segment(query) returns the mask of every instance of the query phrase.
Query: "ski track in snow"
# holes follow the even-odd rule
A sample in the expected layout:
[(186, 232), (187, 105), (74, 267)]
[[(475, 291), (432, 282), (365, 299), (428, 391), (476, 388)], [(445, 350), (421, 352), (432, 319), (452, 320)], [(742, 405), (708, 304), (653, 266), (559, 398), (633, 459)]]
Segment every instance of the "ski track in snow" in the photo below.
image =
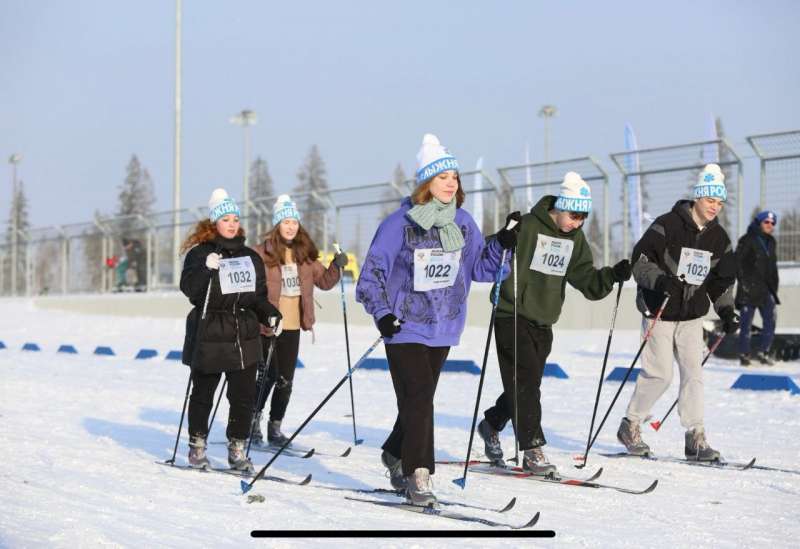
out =
[[(250, 493), (264, 495), (266, 502), (248, 504), (236, 477), (170, 469), (153, 463), (171, 457), (189, 370), (179, 363), (162, 359), (168, 350), (182, 348), (184, 320), (92, 316), (37, 310), (26, 299), (3, 300), (0, 339), (8, 348), (0, 350), (0, 422), (5, 462), (0, 474), (0, 543), (2, 547), (39, 546), (61, 547), (90, 546), (160, 547), (241, 546), (253, 529), (483, 529), (487, 528), (344, 500), (343, 492), (259, 481)], [(449, 481), (462, 475), (460, 467), (439, 465), (433, 480), (440, 498), (492, 506), (504, 505), (512, 495), (518, 497), (516, 508), (505, 514), (468, 511), (490, 519), (521, 524), (541, 510), (537, 529), (555, 529), (557, 544), (578, 547), (784, 547), (800, 537), (797, 515), (800, 476), (756, 470), (742, 472), (696, 468), (677, 464), (603, 458), (591, 453), (586, 470), (573, 469), (573, 456), (583, 453), (607, 335), (605, 331), (556, 331), (551, 361), (560, 363), (571, 379), (544, 378), (542, 392), (547, 455), (565, 475), (587, 476), (599, 466), (606, 468), (600, 481), (642, 488), (658, 477), (658, 489), (644, 496), (470, 474), (464, 492)], [(783, 363), (771, 369), (741, 369), (733, 363), (712, 359), (706, 377), (706, 427), (710, 443), (729, 460), (744, 461), (756, 456), (760, 465), (800, 469), (800, 397), (784, 392), (735, 391), (728, 389), (742, 372), (786, 373), (798, 380), (800, 365)], [(366, 440), (346, 458), (316, 456), (310, 459), (279, 458), (267, 473), (298, 479), (313, 472), (312, 486), (389, 487), (380, 462), (380, 446), (395, 420), (396, 406), (388, 371), (356, 371), (354, 381), (358, 436)], [(317, 343), (303, 333), (300, 356), (307, 368), (298, 370), (284, 431), (291, 434), (346, 372), (342, 325), (321, 324), (316, 327)], [(443, 373), (436, 396), (436, 450), (438, 459), (464, 459), (479, 376)], [(296, 440), (321, 452), (338, 453), (353, 443), (348, 388), (346, 383)], [(644, 438), (657, 454), (682, 456), (683, 430), (675, 412), (659, 433), (643, 426)], [(621, 451), (614, 434), (634, 386), (628, 383), (592, 452)], [(449, 358), (482, 360), (487, 328), (469, 327)], [(608, 368), (627, 366), (639, 343), (636, 331), (616, 331)], [(490, 354), (481, 410), (492, 404), (501, 386), (493, 347)], [(261, 546), (357, 546), (358, 540), (251, 540)], [(378, 335), (371, 327), (352, 327), (350, 337), (353, 362)], [(209, 439), (224, 441), (228, 402), (222, 402)], [(677, 394), (677, 371), (672, 386), (652, 411), (659, 420)], [(441, 539), (436, 546), (483, 547), (492, 540)], [(379, 546), (404, 548), (424, 546), (420, 540), (384, 539)], [(619, 385), (605, 382), (597, 422)], [(225, 465), (225, 445), (211, 445), (208, 451), (216, 465)], [(160, 350), (158, 359), (131, 359), (142, 346)], [(96, 345), (111, 345), (118, 357), (96, 357), (90, 354)], [(510, 425), (502, 435), (507, 458), (514, 454)], [(61, 343), (75, 344), (80, 355), (55, 354)], [(25, 341), (39, 342), (42, 353), (20, 351)], [(186, 463), (185, 426), (176, 461)], [(259, 469), (272, 455), (253, 452), (254, 463)], [(553, 546), (553, 540), (529, 540), (525, 546)], [(477, 435), (472, 457), (482, 457), (482, 445)], [(386, 356), (381, 346), (371, 356)]]

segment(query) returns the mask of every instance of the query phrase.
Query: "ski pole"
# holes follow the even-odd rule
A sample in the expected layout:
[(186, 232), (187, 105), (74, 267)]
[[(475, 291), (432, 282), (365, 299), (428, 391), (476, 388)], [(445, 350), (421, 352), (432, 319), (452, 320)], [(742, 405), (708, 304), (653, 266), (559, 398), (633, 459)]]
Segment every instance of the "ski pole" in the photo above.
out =
[[(346, 305), (344, 282), (344, 272), (343, 268), (339, 267), (340, 281), (341, 297), (344, 325), (348, 373), (351, 374), (351, 362), (349, 342), (349, 335), (347, 318)], [(353, 429), (354, 445), (359, 445), (363, 443), (363, 439), (357, 439), (355, 412), (354, 407), (354, 396), (352, 376), (348, 374), (350, 392), (351, 410)], [(341, 249), (337, 243), (332, 243), (335, 249), (337, 254), (342, 253)]]
[[(186, 391), (182, 411), (173, 452), (172, 458), (166, 461), (166, 463), (173, 464), (177, 453), (177, 448), (179, 443), (180, 435), (189, 397), (192, 379), (192, 372), (190, 368)], [(213, 280), (213, 274), (207, 287), (201, 319), (201, 323), (205, 319), (210, 296), (210, 293)], [(199, 337), (197, 337), (195, 343), (195, 351), (199, 343)], [(200, 324), (198, 324), (196, 336), (200, 334)], [(194, 354), (193, 352), (192, 362), (194, 362)]]
[[(256, 481), (260, 479), (271, 465), (283, 452), (291, 443), (302, 430), (328, 401), (352, 374), (366, 359), (371, 353), (383, 340), (383, 335), (372, 344), (357, 362), (353, 365), (351, 369), (335, 386), (285, 443), (261, 469), (258, 473), (249, 483), (243, 480), (240, 484), (243, 493), (247, 493), (253, 486)], [(395, 322), (399, 325), (398, 321)]]
[(518, 336), (517, 332), (518, 326), (518, 313), (517, 309), (518, 289), (517, 271), (516, 246), (512, 257), (513, 267), (513, 292), (514, 296), (513, 311), (513, 327), (514, 331), (513, 342), (513, 352), (514, 368), (513, 377), (514, 395), (513, 399), (514, 413), (514, 419), (515, 451), (514, 463), (519, 464), (519, 439), (517, 434), (518, 426), (518, 387), (517, 383), (518, 361), (518, 346), (517, 342)]
[(248, 437), (248, 442), (246, 454), (246, 457), (249, 457), (253, 434), (255, 428), (257, 415), (263, 409), (260, 404), (265, 395), (265, 391), (267, 383), (267, 376), (276, 342), (278, 336), (273, 336), (271, 339), (266, 360), (266, 364), (259, 388), (256, 400), (253, 407), (253, 416), (251, 419), (251, 425)]
[[(496, 316), (502, 275), (507, 252), (504, 248), (495, 283), (494, 294), (492, 302), (492, 309), (482, 365), (478, 389), (470, 433), (463, 477), (455, 479), (452, 482), (464, 489), (468, 470), (471, 448), (473, 443), (480, 401), (487, 363), (490, 344)], [(511, 229), (517, 223), (512, 220), (509, 224), (507, 228)]]
[[(715, 342), (709, 350), (701, 363), (701, 368), (703, 367), (710, 357), (715, 351), (725, 337), (726, 334), (724, 332), (718, 336)], [(651, 427), (655, 430), (658, 431), (672, 411), (678, 403), (679, 398), (677, 398), (664, 416), (660, 421), (654, 421), (650, 423)]]
[(225, 391), (227, 383), (227, 377), (223, 380), (223, 384), (217, 397), (216, 403), (208, 426), (208, 432), (210, 433), (214, 422), (217, 411), (221, 401), (221, 399)]
[(585, 466), (585, 459), (588, 458), (588, 452), (598, 437), (601, 430), (621, 392), (651, 335), (654, 328), (658, 322), (669, 300), (669, 295), (666, 295), (654, 318), (653, 322), (648, 329), (639, 348), (616, 393), (594, 436), (588, 446), (584, 460)]
[(589, 434), (587, 438), (587, 447), (582, 459), (583, 463), (575, 466), (579, 469), (585, 467), (585, 463), (588, 455), (591, 438), (594, 428), (594, 424), (600, 396), (608, 358), (618, 309), (622, 290), (624, 282), (620, 280), (615, 304), (612, 315), (612, 319), (605, 352), (601, 371), (598, 383), (596, 398), (594, 405)]

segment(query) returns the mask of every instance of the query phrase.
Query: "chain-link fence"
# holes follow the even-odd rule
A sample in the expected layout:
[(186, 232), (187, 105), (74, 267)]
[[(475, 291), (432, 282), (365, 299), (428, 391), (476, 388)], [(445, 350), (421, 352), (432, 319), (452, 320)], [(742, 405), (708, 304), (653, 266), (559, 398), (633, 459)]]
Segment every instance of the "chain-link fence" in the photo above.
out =
[(777, 255), (780, 262), (800, 263), (800, 131), (783, 132), (750, 136), (746, 139), (760, 159), (760, 189), (758, 210), (770, 209), (778, 214), (778, 222), (775, 232), (777, 243)]
[(728, 194), (728, 199), (718, 219), (734, 242), (742, 232), (743, 207), (742, 194), (742, 184), (743, 176), (741, 159), (725, 139), (616, 153), (609, 156), (623, 176), (619, 189), (619, 196), (613, 203), (620, 205), (621, 215), (618, 223), (611, 224), (612, 255), (616, 258), (629, 256), (637, 235), (632, 234), (630, 207), (631, 184), (638, 182), (640, 190), (642, 221), (642, 232), (658, 216), (671, 210), (679, 199), (692, 199), (693, 187), (706, 163), (717, 163), (723, 171)]
[(577, 172), (590, 185), (592, 193), (592, 211), (583, 229), (591, 248), (596, 265), (607, 265), (609, 261), (609, 250), (608, 175), (599, 163), (592, 156), (500, 168), (497, 170), (506, 189), (505, 200), (508, 211), (517, 210), (528, 211), (545, 195), (559, 195), (559, 187), (566, 173), (570, 171)]

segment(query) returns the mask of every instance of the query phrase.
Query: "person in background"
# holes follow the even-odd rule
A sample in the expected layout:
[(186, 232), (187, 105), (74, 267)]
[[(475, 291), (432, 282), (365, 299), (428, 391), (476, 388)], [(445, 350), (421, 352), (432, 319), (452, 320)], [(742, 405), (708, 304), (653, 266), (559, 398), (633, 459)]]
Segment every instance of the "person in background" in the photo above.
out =
[(256, 249), (266, 269), (267, 295), (270, 303), (279, 309), (283, 318), (280, 333), (276, 333), (268, 327), (262, 326), (262, 340), (263, 353), (266, 360), (271, 337), (277, 337), (271, 361), (266, 367), (266, 376), (262, 376), (261, 383), (266, 383), (265, 389), (258, 388), (261, 399), (257, 404), (252, 438), (254, 444), (263, 444), (263, 436), (260, 426), (262, 412), (270, 392), (274, 388), (267, 427), (267, 440), (270, 445), (281, 447), (289, 440), (281, 431), (281, 424), (288, 407), (299, 350), (300, 330), (312, 330), (315, 322), (314, 307), (314, 286), (324, 291), (333, 288), (339, 280), (341, 269), (347, 265), (346, 253), (337, 253), (327, 268), (319, 261), (319, 251), (308, 233), (300, 223), (300, 211), (288, 195), (280, 195), (273, 206), (273, 228), (265, 235), (263, 244)]
[[(775, 363), (769, 356), (770, 347), (775, 334), (776, 318), (776, 305), (781, 304), (778, 295), (779, 277), (777, 264), (776, 241), (772, 234), (777, 223), (777, 215), (772, 211), (766, 210), (757, 214), (749, 226), (747, 232), (739, 239), (736, 251), (737, 267), (737, 288), (735, 302), (741, 318), (738, 346), (739, 359), (742, 366), (750, 366), (752, 357), (762, 364), (771, 366)], [(751, 328), (756, 309), (760, 313), (763, 323), (758, 347), (751, 356)]]

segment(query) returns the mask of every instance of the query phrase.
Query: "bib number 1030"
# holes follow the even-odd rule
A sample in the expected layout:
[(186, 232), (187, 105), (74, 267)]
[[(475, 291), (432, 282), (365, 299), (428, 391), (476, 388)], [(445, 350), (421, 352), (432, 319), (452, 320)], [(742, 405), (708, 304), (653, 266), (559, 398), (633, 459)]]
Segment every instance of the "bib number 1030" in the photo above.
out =
[(248, 256), (244, 257), (224, 259), (220, 260), (219, 276), (221, 291), (224, 294), (244, 292), (255, 292), (255, 287), (256, 275), (254, 266), (251, 258)]

